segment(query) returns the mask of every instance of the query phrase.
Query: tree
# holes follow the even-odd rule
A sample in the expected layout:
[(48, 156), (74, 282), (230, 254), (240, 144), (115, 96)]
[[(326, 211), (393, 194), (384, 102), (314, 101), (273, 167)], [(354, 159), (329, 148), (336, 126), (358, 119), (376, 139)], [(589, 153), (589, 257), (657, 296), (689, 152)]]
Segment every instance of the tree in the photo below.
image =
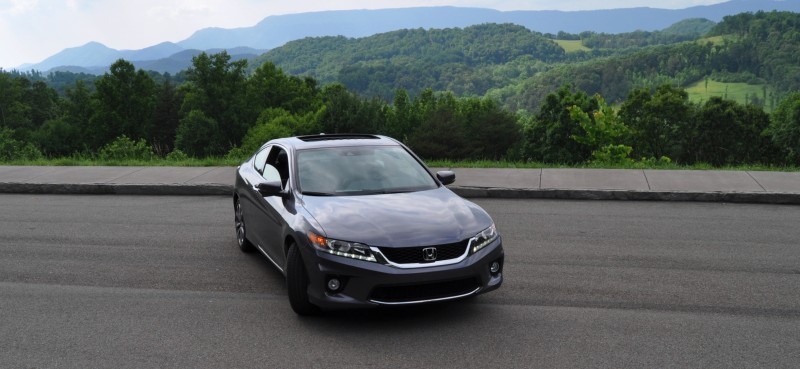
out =
[(752, 105), (744, 106), (734, 101), (713, 97), (700, 108), (691, 133), (691, 138), (687, 149), (694, 155), (694, 161), (705, 162), (718, 166), (729, 164), (764, 162), (764, 155), (768, 150), (767, 146), (768, 142), (762, 134), (769, 124), (769, 116), (760, 108)]
[(39, 146), (44, 154), (51, 156), (65, 156), (81, 149), (78, 128), (69, 123), (65, 117), (59, 117), (59, 118), (48, 120), (41, 126), (34, 136), (35, 141)]
[(14, 78), (7, 73), (0, 73), (0, 74), (0, 127), (5, 127), (10, 128), (15, 136), (19, 133), (12, 131), (18, 129), (23, 129), (29, 132), (32, 128), (30, 116), (30, 106), (24, 101), (25, 88), (31, 84), (27, 79), (20, 77)]
[(316, 98), (318, 93), (315, 80), (309, 77), (304, 79), (298, 77), (286, 75), (282, 70), (270, 62), (266, 62), (257, 68), (251, 77), (247, 81), (247, 92), (248, 108), (253, 109), (256, 116), (264, 109), (271, 108), (280, 108), (293, 113), (303, 113), (316, 110), (319, 104)]
[(26, 99), (30, 108), (30, 113), (32, 129), (36, 129), (42, 126), (47, 120), (55, 118), (59, 115), (58, 106), (59, 98), (55, 90), (49, 87), (42, 81), (37, 81), (32, 84), (30, 89), (26, 93)]
[(61, 109), (61, 115), (57, 118), (46, 121), (39, 129), (36, 134), (36, 141), (44, 153), (50, 156), (64, 156), (92, 146), (92, 142), (90, 121), (93, 115), (92, 96), (83, 80), (76, 80), (73, 88), (65, 88), (66, 98), (60, 100)]
[(173, 151), (176, 132), (180, 122), (180, 97), (169, 76), (167, 76), (162, 85), (157, 92), (156, 102), (153, 119), (153, 127), (151, 131), (150, 141), (156, 152), (162, 156)]
[(41, 153), (32, 143), (20, 141), (14, 138), (14, 131), (5, 127), (0, 127), (0, 162), (16, 160), (29, 160), (38, 159), (42, 157)]
[(272, 139), (291, 136), (315, 134), (320, 132), (320, 121), (325, 114), (326, 107), (322, 106), (319, 111), (302, 114), (295, 114), (280, 108), (265, 109), (259, 117), (255, 125), (250, 128), (242, 141), (242, 146), (230, 150), (228, 156), (232, 155), (236, 157), (250, 155), (265, 143)]
[(598, 103), (598, 109), (589, 113), (582, 110), (579, 106), (575, 105), (569, 108), (571, 118), (581, 126), (583, 133), (571, 136), (574, 140), (587, 146), (592, 150), (592, 156), (596, 162), (620, 164), (633, 162), (627, 157), (633, 149), (629, 146), (621, 144), (628, 132), (628, 127), (621, 121), (612, 107), (608, 106), (603, 98), (599, 95), (595, 95), (595, 99)]
[(419, 124), (419, 118), (413, 114), (413, 105), (405, 89), (396, 89), (392, 106), (388, 108), (385, 129), (384, 133), (398, 140), (405, 141), (410, 137), (414, 130)]
[(320, 122), (321, 129), (327, 133), (376, 133), (383, 129), (385, 118), (382, 101), (376, 99), (366, 100), (360, 98), (340, 84), (335, 84), (324, 87), (321, 93), (325, 110)]
[(793, 165), (800, 165), (800, 92), (796, 92), (789, 95), (780, 102), (773, 113), (768, 133), (777, 148), (782, 153), (782, 159), (786, 164)]
[(486, 98), (482, 99), (474, 98), (463, 98), (458, 101), (458, 107), (461, 123), (464, 127), (466, 138), (469, 142), (468, 147), (470, 148), (469, 157), (479, 159), (489, 159), (498, 160), (504, 157), (520, 138), (521, 128), (517, 121), (517, 116), (501, 108), (499, 104), (494, 100)]
[(575, 141), (572, 137), (581, 133), (581, 126), (571, 118), (569, 108), (576, 106), (585, 112), (597, 110), (598, 102), (582, 91), (573, 92), (570, 86), (564, 85), (556, 92), (548, 95), (538, 114), (524, 123), (523, 130), (523, 141), (521, 149), (521, 156), (528, 160), (541, 161), (551, 163), (577, 163), (586, 161), (590, 157), (591, 151), (587, 146)]
[(110, 66), (110, 72), (101, 77), (96, 83), (96, 91), (93, 96), (93, 103), (94, 113), (90, 121), (90, 132), (86, 132), (92, 137), (91, 147), (98, 148), (103, 146), (118, 137), (124, 135), (134, 140), (149, 138), (152, 127), (155, 102), (155, 83), (149, 75), (142, 70), (136, 71), (134, 65), (124, 60), (120, 59)]
[(222, 146), (219, 136), (221, 134), (218, 123), (212, 118), (207, 116), (200, 110), (192, 110), (187, 116), (182, 119), (176, 133), (176, 138), (175, 147), (190, 156), (197, 157), (202, 157), (222, 155), (227, 151), (226, 147)]
[(429, 159), (443, 159), (460, 160), (467, 157), (469, 148), (469, 143), (466, 138), (463, 128), (459, 123), (453, 109), (449, 109), (444, 105), (430, 110), (418, 129), (410, 136), (407, 143), (419, 156)]
[(693, 105), (689, 102), (687, 93), (682, 89), (669, 85), (661, 85), (652, 95), (648, 89), (636, 89), (629, 94), (628, 99), (620, 106), (619, 117), (631, 131), (628, 142), (633, 149), (633, 158), (658, 158), (665, 156), (672, 158), (678, 158), (682, 153), (683, 134), (693, 115)]
[[(197, 111), (202, 112), (204, 117), (215, 122), (215, 132), (208, 137), (217, 140), (209, 143), (214, 147), (214, 152), (221, 150), (225, 152), (232, 147), (240, 145), (241, 141), (247, 130), (256, 120), (258, 112), (247, 106), (246, 91), (246, 83), (244, 72), (247, 64), (246, 60), (231, 62), (228, 53), (223, 51), (210, 56), (204, 52), (192, 59), (192, 67), (187, 70), (187, 83), (182, 87), (185, 95), (181, 109), (181, 113), (185, 120), (191, 112)], [(195, 112), (195, 118), (200, 117)]]

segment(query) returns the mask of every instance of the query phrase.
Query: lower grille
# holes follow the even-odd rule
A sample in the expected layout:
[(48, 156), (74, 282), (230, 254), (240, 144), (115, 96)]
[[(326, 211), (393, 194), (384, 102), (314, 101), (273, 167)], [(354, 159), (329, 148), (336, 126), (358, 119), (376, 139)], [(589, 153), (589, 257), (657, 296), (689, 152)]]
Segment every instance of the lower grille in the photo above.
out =
[(382, 303), (410, 303), (451, 298), (466, 295), (476, 291), (480, 286), (477, 277), (441, 282), (423, 284), (396, 286), (379, 286), (373, 289), (369, 299), (372, 301)]

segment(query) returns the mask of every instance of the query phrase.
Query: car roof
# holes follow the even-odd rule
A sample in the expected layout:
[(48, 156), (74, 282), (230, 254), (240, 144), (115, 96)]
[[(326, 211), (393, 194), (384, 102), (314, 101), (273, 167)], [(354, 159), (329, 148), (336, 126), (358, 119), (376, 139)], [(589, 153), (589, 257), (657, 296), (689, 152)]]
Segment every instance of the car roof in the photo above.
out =
[(385, 136), (366, 134), (320, 134), (318, 135), (312, 135), (283, 138), (272, 140), (266, 144), (279, 144), (293, 148), (298, 150), (316, 148), (359, 146), (400, 146), (399, 142), (391, 138)]

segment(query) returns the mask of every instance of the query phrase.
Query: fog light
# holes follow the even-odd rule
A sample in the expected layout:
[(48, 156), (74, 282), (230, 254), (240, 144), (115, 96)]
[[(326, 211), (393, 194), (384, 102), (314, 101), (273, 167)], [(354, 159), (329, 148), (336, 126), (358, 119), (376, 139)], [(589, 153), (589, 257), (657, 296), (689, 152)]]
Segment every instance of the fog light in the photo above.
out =
[(327, 283), (327, 287), (330, 291), (335, 292), (341, 287), (341, 282), (336, 278), (330, 278)]
[(498, 261), (494, 261), (490, 266), (490, 271), (493, 275), (494, 274), (498, 273), (500, 269), (500, 265)]

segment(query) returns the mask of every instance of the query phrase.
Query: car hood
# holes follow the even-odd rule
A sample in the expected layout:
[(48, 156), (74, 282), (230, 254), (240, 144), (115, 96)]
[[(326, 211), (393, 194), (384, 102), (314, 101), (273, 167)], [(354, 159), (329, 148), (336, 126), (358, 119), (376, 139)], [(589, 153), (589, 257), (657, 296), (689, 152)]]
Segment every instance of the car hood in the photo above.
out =
[(323, 229), (326, 237), (376, 246), (400, 247), (436, 245), (456, 242), (472, 237), (492, 224), (492, 220), (485, 211), (473, 203), (463, 199), (444, 187), (431, 190), (407, 193), (331, 197), (303, 196), (303, 205)]

